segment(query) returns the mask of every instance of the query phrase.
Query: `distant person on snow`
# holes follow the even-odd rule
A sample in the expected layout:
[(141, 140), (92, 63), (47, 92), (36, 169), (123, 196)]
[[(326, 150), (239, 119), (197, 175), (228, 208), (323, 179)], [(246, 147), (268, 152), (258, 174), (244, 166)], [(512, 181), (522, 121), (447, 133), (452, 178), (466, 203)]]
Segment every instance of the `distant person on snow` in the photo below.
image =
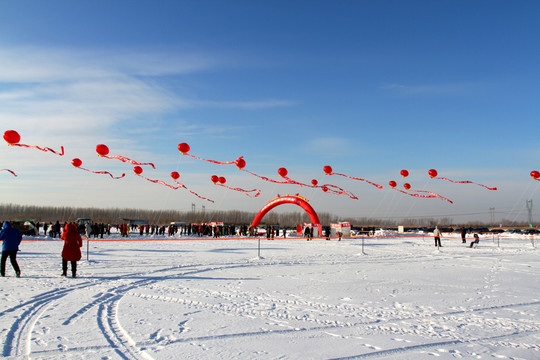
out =
[(307, 241), (310, 241), (311, 239), (311, 232), (309, 227), (306, 227), (304, 231), (304, 235), (307, 239)]
[(471, 242), (469, 247), (472, 248), (473, 248), (474, 244), (479, 244), (479, 238), (478, 234), (474, 234), (474, 240)]
[(67, 264), (69, 260), (71, 263), (72, 277), (75, 278), (77, 270), (77, 263), (81, 258), (82, 256), (80, 248), (82, 247), (82, 238), (77, 230), (77, 226), (73, 223), (69, 223), (65, 225), (64, 231), (61, 237), (64, 241), (64, 244), (61, 256), (62, 256), (62, 276), (67, 276)]
[(440, 230), (439, 230), (437, 226), (436, 226), (434, 231), (433, 233), (435, 242), (435, 246), (438, 247), (442, 247), (441, 242), (441, 238), (442, 234)]
[(22, 235), (19, 230), (13, 227), (9, 221), (5, 221), (2, 229), (0, 232), (0, 240), (2, 240), (1, 269), (0, 267), (1, 276), (4, 277), (5, 273), (6, 261), (9, 256), (12, 265), (17, 277), (20, 277), (20, 268), (17, 262), (16, 257), (17, 253), (19, 250), (19, 245), (22, 239)]
[(461, 235), (462, 243), (466, 243), (466, 230), (463, 226), (461, 229)]
[(85, 226), (85, 232), (86, 238), (88, 238), (89, 240), (91, 233), (92, 235), (92, 228), (90, 223), (86, 223)]

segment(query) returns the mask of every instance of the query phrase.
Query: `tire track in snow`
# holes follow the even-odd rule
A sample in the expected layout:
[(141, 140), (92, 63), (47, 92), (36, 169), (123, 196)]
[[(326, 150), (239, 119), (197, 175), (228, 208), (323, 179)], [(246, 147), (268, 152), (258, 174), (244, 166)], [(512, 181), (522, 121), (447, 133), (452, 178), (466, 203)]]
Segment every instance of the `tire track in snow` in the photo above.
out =
[[(64, 321), (62, 325), (70, 325), (93, 308), (98, 307), (99, 316), (97, 318), (98, 326), (102, 331), (102, 335), (115, 351), (117, 355), (124, 359), (135, 359), (144, 358), (149, 359), (153, 358), (138, 347), (121, 325), (118, 319), (118, 304), (122, 297), (132, 289), (153, 284), (162, 281), (163, 277), (152, 278), (145, 278), (126, 284), (116, 285), (105, 290), (101, 290), (98, 298), (82, 307)], [(83, 283), (73, 285), (67, 288), (53, 290), (37, 295), (33, 299), (0, 312), (2, 318), (11, 313), (16, 313), (22, 310), (10, 327), (6, 334), (2, 353), (3, 357), (18, 356), (23, 356), (27, 357), (31, 355), (31, 340), (35, 325), (48, 308), (53, 307), (59, 300), (80, 290), (87, 290), (94, 287), (101, 287), (104, 282), (87, 281)], [(173, 276), (184, 277), (210, 271), (249, 266), (250, 264), (227, 263), (218, 265), (191, 265), (163, 268), (144, 274), (148, 276), (164, 273), (168, 273), (172, 270), (195, 268)], [(140, 277), (141, 273), (133, 273), (127, 275), (109, 278), (110, 282), (121, 280), (128, 280), (135, 277)], [(56, 350), (52, 353), (62, 350)]]
[(31, 351), (30, 342), (32, 333), (35, 325), (44, 312), (57, 301), (73, 291), (87, 288), (93, 285), (90, 281), (85, 283), (76, 285), (72, 288), (56, 289), (33, 297), (33, 299), (0, 312), (0, 317), (5, 319), (8, 314), (23, 311), (19, 314), (13, 314), (17, 318), (12, 324), (6, 334), (1, 356), (7, 357), (12, 356), (28, 356)]
[[(140, 345), (157, 345), (153, 342), (148, 344), (142, 343), (136, 344), (122, 327), (118, 319), (118, 307), (121, 300), (125, 295), (140, 296), (134, 289), (156, 283), (173, 277), (182, 278), (208, 272), (237, 268), (268, 266), (294, 266), (303, 265), (314, 266), (316, 262), (285, 261), (269, 263), (240, 263), (204, 264), (169, 267), (141, 274), (146, 277), (126, 284), (116, 285), (102, 291), (99, 298), (81, 308), (71, 315), (65, 323), (70, 324), (88, 312), (92, 308), (97, 307), (100, 315), (97, 320), (104, 337), (119, 356), (125, 359), (139, 358), (145, 354)], [(1, 317), (24, 308), (23, 313), (12, 325), (6, 336), (3, 351), (4, 356), (22, 356), (31, 354), (29, 344), (34, 326), (41, 316), (57, 301), (69, 294), (75, 294), (79, 290), (85, 290), (92, 287), (103, 286), (103, 283), (88, 282), (63, 289), (40, 294), (29, 301), (0, 312)], [(431, 313), (421, 314), (398, 311), (406, 316), (390, 317), (383, 317), (377, 320), (369, 319), (359, 322), (322, 321), (316, 318), (304, 317), (293, 317), (287, 314), (277, 314), (275, 318), (281, 320), (293, 320), (316, 324), (315, 327), (240, 333), (187, 339), (178, 339), (172, 342), (219, 339), (226, 337), (254, 336), (342, 328), (363, 325), (374, 325), (379, 326), (384, 323), (420, 318), (439, 317), (462, 315), (466, 317), (472, 313), (490, 310), (510, 308), (518, 306), (539, 306), (538, 302), (511, 304), (482, 308), (461, 310), (442, 313)], [(318, 309), (324, 312), (328, 310), (337, 311), (361, 311), (366, 309), (345, 304), (339, 305), (320, 304), (309, 301), (281, 299), (274, 299), (270, 296), (219, 292), (213, 291), (211, 295), (230, 299), (235, 298), (250, 301), (268, 301), (286, 306), (309, 307), (313, 310)], [(214, 308), (214, 304), (197, 303), (168, 297), (151, 297), (163, 301), (186, 302), (190, 307), (215, 310), (221, 308)], [(465, 343), (463, 340), (456, 339), (447, 341), (394, 349), (397, 353), (401, 349), (422, 349), (418, 346), (431, 347), (447, 343)], [(272, 315), (262, 310), (251, 309), (237, 312), (240, 316), (262, 316), (266, 318)], [(135, 277), (141, 277), (140, 272), (119, 277), (108, 278), (109, 281), (125, 280), (129, 281)], [(221, 310), (226, 312), (235, 311), (236, 304), (222, 305)], [(179, 270), (188, 270), (170, 275), (170, 271)], [(147, 278), (151, 275), (166, 274), (153, 278)], [(81, 348), (73, 349), (69, 351), (85, 351)], [(498, 337), (505, 338), (513, 334)], [(379, 351), (368, 356), (375, 356)], [(393, 315), (393, 311), (385, 315)], [(532, 329), (529, 334), (536, 333)]]
[[(15, 320), (9, 328), (5, 336), (2, 352), (2, 357), (21, 356), (30, 356), (31, 352), (31, 345), (32, 333), (36, 324), (44, 313), (56, 303), (67, 295), (75, 293), (80, 290), (86, 290), (101, 284), (97, 284), (92, 281), (86, 281), (82, 283), (70, 285), (70, 287), (59, 289), (55, 289), (35, 296), (30, 300), (7, 309), (0, 312), (0, 316), (3, 320), (10, 314), (14, 314)], [(104, 294), (105, 298), (101, 298), (94, 302), (91, 307), (107, 300), (112, 294)], [(88, 309), (76, 312), (80, 315), (87, 311)], [(64, 325), (69, 324), (73, 316), (64, 323)], [(131, 277), (140, 275), (135, 273), (126, 276)], [(116, 280), (121, 279), (120, 277), (115, 277), (111, 280)], [(157, 270), (162, 271), (163, 269)]]

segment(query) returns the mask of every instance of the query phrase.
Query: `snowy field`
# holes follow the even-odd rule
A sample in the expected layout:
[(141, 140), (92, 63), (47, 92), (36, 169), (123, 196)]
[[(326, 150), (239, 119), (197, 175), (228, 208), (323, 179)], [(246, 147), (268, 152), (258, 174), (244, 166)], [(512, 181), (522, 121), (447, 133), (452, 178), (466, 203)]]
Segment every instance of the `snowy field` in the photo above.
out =
[(362, 359), (540, 359), (540, 254), (529, 237), (482, 237), (478, 249), (466, 248), (457, 237), (444, 237), (441, 249), (435, 248), (432, 237), (391, 237), (378, 238), (356, 239), (307, 241), (293, 238), (260, 241), (260, 257), (257, 239), (119, 242), (90, 241), (88, 254), (85, 240), (77, 278), (60, 278), (62, 241), (54, 240), (23, 241), (18, 258), (23, 277), (16, 278), (8, 260), (5, 278), (0, 278), (0, 333), (3, 343), (1, 355), (5, 358), (62, 359)]

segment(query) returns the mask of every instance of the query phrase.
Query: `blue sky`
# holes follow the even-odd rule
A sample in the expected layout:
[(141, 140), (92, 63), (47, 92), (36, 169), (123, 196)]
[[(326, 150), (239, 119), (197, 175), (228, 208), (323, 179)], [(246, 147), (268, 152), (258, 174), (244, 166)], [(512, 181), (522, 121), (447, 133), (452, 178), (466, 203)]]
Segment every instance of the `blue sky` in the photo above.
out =
[[(123, 1), (0, 1), (0, 130), (16, 129), (22, 136), (21, 143), (67, 149), (65, 157), (5, 145), (0, 148), (0, 168), (11, 168), (19, 177), (0, 171), (1, 202), (58, 206), (121, 207), (190, 210), (192, 202), (209, 210), (239, 209), (254, 212), (278, 194), (298, 193), (308, 198), (317, 211), (330, 212), (342, 217), (451, 217), (454, 221), (491, 220), (490, 208), (495, 208), (495, 221), (526, 221), (526, 199), (540, 205), (538, 183), (529, 177), (530, 170), (540, 170), (538, 138), (540, 79), (540, 3), (534, 1)], [(270, 184), (228, 166), (216, 165), (182, 156), (176, 149), (179, 142), (188, 142), (194, 155), (227, 162), (243, 155), (250, 171), (278, 180), (277, 169), (285, 166), (293, 180), (336, 184), (356, 194), (358, 201), (299, 186)], [(216, 201), (204, 202), (183, 190), (171, 190), (134, 176), (131, 165), (97, 157), (94, 146), (107, 143), (112, 153), (156, 164), (157, 170), (145, 169), (145, 177), (170, 181), (169, 171), (178, 171), (185, 186)], [(387, 186), (389, 180), (412, 183), (412, 188), (433, 191), (453, 200), (454, 205), (435, 199), (419, 199), (401, 194)], [(261, 196), (253, 199), (210, 183), (212, 174), (226, 176), (228, 186), (261, 189)], [(441, 176), (499, 187), (498, 192), (428, 178), (426, 172), (435, 167)], [(69, 162), (75, 157), (82, 158), (83, 167), (127, 174), (124, 179), (116, 180), (75, 169)], [(379, 190), (365, 183), (323, 174), (322, 166), (331, 165), (335, 171), (381, 183), (386, 188)], [(398, 173), (407, 168), (411, 175), (405, 180)], [(283, 206), (282, 211), (296, 211), (296, 207)]]

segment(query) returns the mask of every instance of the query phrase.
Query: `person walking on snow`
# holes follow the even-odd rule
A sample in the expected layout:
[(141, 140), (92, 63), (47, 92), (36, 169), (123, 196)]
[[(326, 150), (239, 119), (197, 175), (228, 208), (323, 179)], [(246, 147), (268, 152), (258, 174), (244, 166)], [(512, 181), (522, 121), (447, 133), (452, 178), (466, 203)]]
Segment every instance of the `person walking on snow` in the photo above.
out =
[(82, 247), (82, 239), (80, 235), (77, 230), (77, 226), (72, 223), (68, 223), (65, 227), (63, 233), (61, 237), (64, 241), (64, 244), (61, 256), (62, 256), (62, 276), (67, 276), (67, 264), (69, 260), (71, 263), (72, 277), (75, 278), (77, 269), (77, 263), (81, 258), (82, 256), (80, 248)]
[(438, 247), (442, 247), (441, 242), (441, 238), (442, 234), (440, 230), (439, 230), (437, 226), (436, 227), (433, 233), (435, 242), (435, 246)]
[(2, 229), (0, 232), (0, 240), (2, 240), (2, 248), (0, 274), (3, 278), (5, 275), (5, 271), (6, 261), (9, 256), (12, 265), (17, 277), (20, 277), (20, 268), (17, 262), (16, 257), (17, 253), (19, 250), (19, 246), (22, 240), (22, 235), (19, 230), (13, 227), (9, 221), (5, 221)]

